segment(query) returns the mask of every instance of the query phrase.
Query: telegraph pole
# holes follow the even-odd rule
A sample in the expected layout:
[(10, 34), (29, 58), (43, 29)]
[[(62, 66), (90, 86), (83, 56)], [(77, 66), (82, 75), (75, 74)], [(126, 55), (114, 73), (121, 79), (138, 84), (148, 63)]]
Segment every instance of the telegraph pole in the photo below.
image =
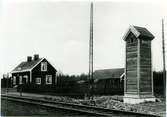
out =
[(89, 48), (89, 77), (90, 89), (89, 93), (91, 93), (89, 95), (91, 100), (93, 100), (93, 86), (94, 88), (93, 84), (94, 86), (93, 72), (93, 2), (91, 2), (90, 13), (90, 33)]
[(164, 87), (164, 98), (166, 98), (166, 71), (165, 58), (165, 45), (164, 32), (164, 21), (162, 18), (162, 45), (163, 59), (163, 75), (164, 85), (163, 83)]

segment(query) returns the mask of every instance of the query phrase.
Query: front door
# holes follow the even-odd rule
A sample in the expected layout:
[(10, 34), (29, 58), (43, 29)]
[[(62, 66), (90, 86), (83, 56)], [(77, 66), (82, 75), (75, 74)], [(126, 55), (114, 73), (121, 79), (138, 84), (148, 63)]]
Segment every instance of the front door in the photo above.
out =
[(22, 84), (26, 84), (26, 78), (23, 78), (22, 82), (24, 83)]

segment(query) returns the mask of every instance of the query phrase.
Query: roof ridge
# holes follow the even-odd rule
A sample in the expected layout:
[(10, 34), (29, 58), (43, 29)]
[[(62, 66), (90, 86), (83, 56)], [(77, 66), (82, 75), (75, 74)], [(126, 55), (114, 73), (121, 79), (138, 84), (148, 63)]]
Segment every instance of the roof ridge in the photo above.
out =
[(124, 35), (123, 38), (126, 42), (127, 37), (130, 33), (131, 31), (137, 39), (138, 38), (145, 37), (143, 38), (148, 37), (146, 38), (150, 40), (154, 39), (154, 35), (145, 27), (142, 27), (134, 25), (130, 25), (128, 29)]
[(94, 71), (103, 70), (109, 70), (122, 69), (126, 69), (124, 68), (113, 68), (109, 69), (98, 69)]
[[(20, 72), (30, 71), (44, 59), (46, 58), (43, 57), (41, 58), (40, 58), (37, 60), (33, 60), (29, 62), (28, 61), (24, 61), (22, 62), (11, 71), (11, 73)], [(20, 68), (21, 68), (21, 69), (20, 70)]]

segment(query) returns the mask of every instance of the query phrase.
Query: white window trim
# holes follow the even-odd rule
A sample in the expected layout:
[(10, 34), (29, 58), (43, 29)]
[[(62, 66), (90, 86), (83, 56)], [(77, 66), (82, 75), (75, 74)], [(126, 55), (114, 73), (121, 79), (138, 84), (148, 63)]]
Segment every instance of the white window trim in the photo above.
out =
[[(46, 84), (52, 84), (52, 75), (46, 75), (46, 81), (45, 79)], [(48, 83), (47, 80), (48, 77), (51, 78), (51, 82)]]
[[(41, 83), (41, 79), (42, 78), (39, 77), (35, 78), (35, 84), (36, 84), (40, 85)], [(37, 82), (37, 79), (39, 79), (39, 82)]]
[(28, 83), (28, 75), (25, 75), (22, 77), (26, 79), (26, 83)]
[(22, 80), (22, 76), (19, 76), (19, 84), (23, 84)]
[(16, 85), (16, 76), (13, 76), (13, 85)]
[[(47, 62), (41, 62), (41, 71), (47, 71)], [(44, 70), (43, 68), (44, 66)]]

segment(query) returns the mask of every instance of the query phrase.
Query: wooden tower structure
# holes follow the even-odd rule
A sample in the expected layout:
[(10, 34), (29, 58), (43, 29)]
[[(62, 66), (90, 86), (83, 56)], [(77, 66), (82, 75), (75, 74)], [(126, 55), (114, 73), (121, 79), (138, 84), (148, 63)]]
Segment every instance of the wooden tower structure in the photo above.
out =
[(154, 37), (146, 28), (135, 26), (130, 26), (123, 38), (125, 40), (126, 46), (125, 51), (126, 49), (125, 66), (125, 75), (124, 94), (124, 102), (133, 104), (140, 103), (146, 101), (155, 101), (154, 95), (153, 92), (153, 79), (152, 68), (151, 41), (152, 41)]

